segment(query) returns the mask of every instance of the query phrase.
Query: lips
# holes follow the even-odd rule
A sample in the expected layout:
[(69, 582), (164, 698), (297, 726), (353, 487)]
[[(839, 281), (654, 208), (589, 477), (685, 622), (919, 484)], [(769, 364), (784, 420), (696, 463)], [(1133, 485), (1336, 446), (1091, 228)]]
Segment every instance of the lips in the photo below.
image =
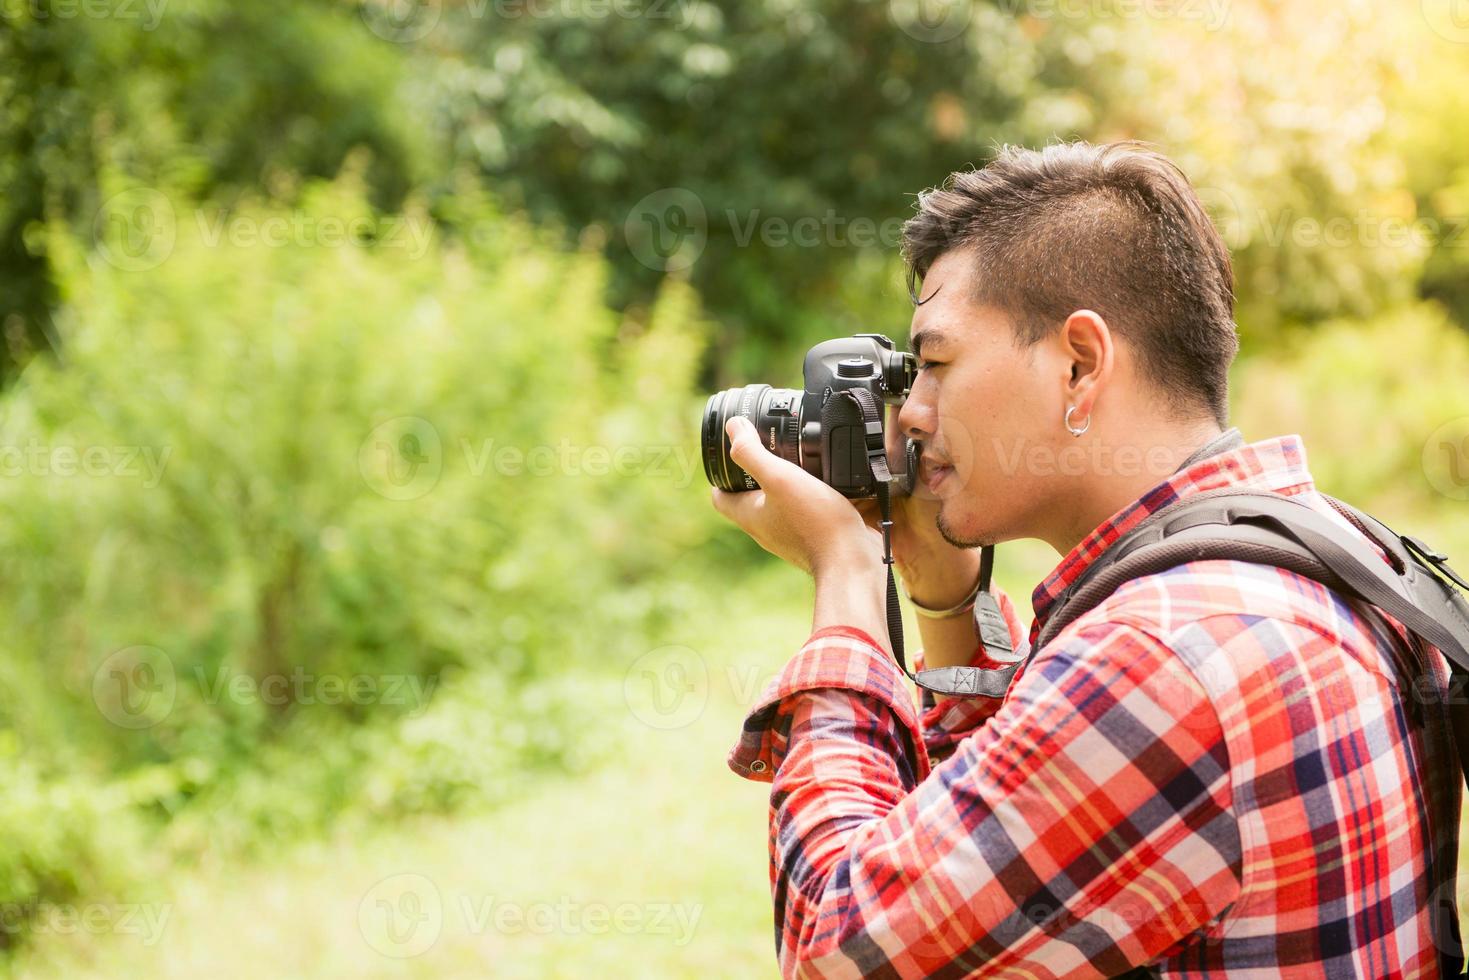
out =
[(925, 486), (932, 492), (936, 492), (938, 487), (953, 471), (953, 466), (938, 463), (926, 456), (921, 459), (920, 470), (920, 477)]

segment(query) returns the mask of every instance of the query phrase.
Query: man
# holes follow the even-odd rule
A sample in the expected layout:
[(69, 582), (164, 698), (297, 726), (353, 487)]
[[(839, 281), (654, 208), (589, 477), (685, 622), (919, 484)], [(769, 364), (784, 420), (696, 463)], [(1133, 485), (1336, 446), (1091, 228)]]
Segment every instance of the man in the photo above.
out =
[[(766, 548), (815, 577), (814, 633), (752, 709), (729, 763), (737, 773), (772, 782), (770, 852), (778, 958), (786, 976), (1115, 976), (1143, 966), (1166, 975), (1277, 977), (1437, 976), (1429, 913), (1436, 882), (1427, 858), (1434, 836), (1426, 787), (1441, 785), (1397, 670), (1405, 635), (1397, 622), (1287, 570), (1235, 561), (1198, 561), (1131, 581), (1032, 655), (1001, 699), (912, 699), (886, 638), (880, 535), (849, 500), (761, 445), (745, 419), (731, 419), (732, 456), (764, 489), (738, 495), (714, 490), (714, 505)], [(978, 643), (972, 612), (981, 546), (1033, 536), (1065, 556), (1034, 592), (1033, 641), (1055, 600), (1117, 536), (1169, 503), (1214, 489), (1247, 488), (1293, 496), (1358, 535), (1315, 491), (1298, 436), (1246, 444), (1227, 424), (1227, 371), (1237, 349), (1229, 255), (1183, 175), (1164, 157), (1137, 146), (1071, 144), (1001, 152), (993, 163), (923, 195), (904, 233), (916, 305), (909, 338), (919, 373), (891, 428), (922, 443), (921, 488), (895, 515), (894, 559), (920, 618), (923, 666), (999, 666)], [(1010, 601), (1000, 597), (1018, 655), (1031, 653)]]

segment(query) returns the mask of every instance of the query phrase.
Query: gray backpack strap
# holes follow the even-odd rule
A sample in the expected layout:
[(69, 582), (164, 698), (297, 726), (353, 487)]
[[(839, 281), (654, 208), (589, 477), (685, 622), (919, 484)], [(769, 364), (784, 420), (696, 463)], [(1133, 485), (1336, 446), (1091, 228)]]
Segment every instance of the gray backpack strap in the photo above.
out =
[(1457, 669), (1469, 672), (1469, 605), (1453, 585), (1465, 581), (1448, 567), (1446, 557), (1414, 538), (1400, 536), (1373, 519), (1343, 506), (1345, 514), (1388, 551), (1389, 565), (1364, 541), (1342, 532), (1332, 521), (1291, 498), (1271, 493), (1231, 492), (1191, 497), (1159, 512), (1107, 549), (1053, 604), (1035, 647), (1044, 646), (1072, 622), (1107, 598), (1124, 582), (1192, 561), (1220, 558), (1284, 568), (1344, 592), (1382, 609), (1442, 652)]
[(1456, 588), (1469, 586), (1449, 565), (1446, 557), (1416, 538), (1399, 535), (1371, 517), (1328, 497), (1334, 507), (1386, 551), (1388, 562), (1367, 543), (1300, 502), (1277, 494), (1228, 490), (1196, 495), (1162, 510), (1114, 543), (1057, 599), (1032, 650), (1032, 654), (1129, 580), (1195, 561), (1228, 559), (1287, 569), (1368, 604), (1396, 619), (1415, 637), (1441, 650), (1451, 669), (1450, 691), (1441, 690), (1421, 660), (1408, 665), (1413, 692), (1434, 695), (1424, 724), (1429, 762), (1451, 773), (1442, 793), (1429, 801), (1435, 833), (1428, 861), (1433, 890), (1432, 927), (1443, 973), (1448, 977), (1464, 971), (1464, 956), (1455, 904), (1461, 774), (1469, 760), (1469, 708), (1461, 694), (1469, 675), (1469, 604)]

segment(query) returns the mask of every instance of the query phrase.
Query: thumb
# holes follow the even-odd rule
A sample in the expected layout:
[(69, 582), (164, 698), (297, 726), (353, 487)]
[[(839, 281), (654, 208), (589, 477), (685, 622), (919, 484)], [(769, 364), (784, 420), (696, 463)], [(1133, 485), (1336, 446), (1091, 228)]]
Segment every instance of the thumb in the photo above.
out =
[(763, 487), (780, 478), (779, 466), (786, 461), (767, 450), (760, 440), (757, 431), (749, 420), (741, 416), (734, 416), (726, 422), (726, 432), (730, 439), (730, 457)]

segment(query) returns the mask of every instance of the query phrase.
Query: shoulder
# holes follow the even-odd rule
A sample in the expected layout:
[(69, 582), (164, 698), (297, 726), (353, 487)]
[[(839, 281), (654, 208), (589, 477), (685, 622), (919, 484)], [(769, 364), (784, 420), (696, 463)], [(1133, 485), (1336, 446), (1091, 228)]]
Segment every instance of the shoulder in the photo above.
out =
[(1211, 559), (1191, 562), (1125, 582), (1104, 601), (1078, 618), (1071, 627), (1086, 630), (1107, 622), (1145, 632), (1170, 646), (1202, 631), (1221, 641), (1240, 631), (1258, 630), (1267, 625), (1312, 632), (1334, 642), (1343, 642), (1361, 632), (1361, 614), (1341, 594), (1314, 579), (1282, 568), (1232, 559)]
[[(1053, 654), (1084, 669), (1131, 677), (1142, 684), (1151, 671), (1219, 703), (1233, 703), (1242, 689), (1281, 689), (1305, 678), (1319, 687), (1355, 677), (1375, 683), (1366, 673), (1389, 677), (1393, 671), (1386, 654), (1391, 640), (1380, 621), (1367, 617), (1360, 604), (1311, 579), (1283, 569), (1234, 560), (1209, 560), (1189, 563), (1124, 583), (1113, 595), (1069, 625), (1036, 659)], [(1061, 664), (1051, 664), (1045, 672), (1055, 675)]]

